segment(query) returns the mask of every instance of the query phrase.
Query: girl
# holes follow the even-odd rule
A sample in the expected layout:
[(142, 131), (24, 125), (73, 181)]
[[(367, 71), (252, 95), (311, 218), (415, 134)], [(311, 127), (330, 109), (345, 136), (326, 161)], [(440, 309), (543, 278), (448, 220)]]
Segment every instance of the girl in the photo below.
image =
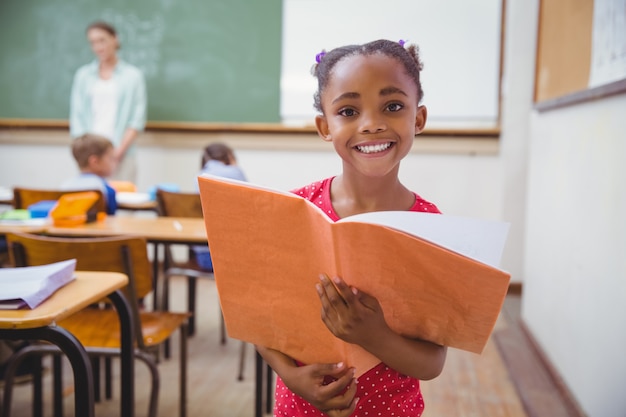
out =
[[(421, 65), (416, 47), (385, 40), (380, 40), (361, 45), (351, 45), (318, 54), (313, 71), (318, 80), (318, 89), (314, 97), (315, 108), (321, 113), (315, 119), (318, 132), (322, 139), (332, 143), (343, 164), (342, 174), (311, 184), (294, 192), (316, 203), (333, 220), (363, 212), (397, 210), (439, 212), (436, 206), (424, 200), (400, 183), (398, 176), (400, 162), (410, 151), (415, 135), (423, 131), (428, 113), (421, 103), (422, 93), (420, 78)], [(274, 415), (281, 416), (420, 416), (424, 407), (419, 381), (435, 378), (441, 373), (446, 358), (446, 348), (426, 341), (409, 339), (389, 329), (376, 298), (347, 285), (341, 277), (321, 277), (317, 289), (321, 303), (321, 319), (335, 336), (347, 342), (360, 345), (382, 361), (355, 380), (354, 369), (342, 364), (301, 364), (280, 352), (259, 346), (258, 351), (278, 375)]]
[(146, 90), (144, 76), (139, 69), (118, 58), (117, 51), (120, 47), (115, 28), (104, 22), (93, 22), (87, 29), (87, 37), (96, 60), (79, 68), (75, 74), (72, 87), (70, 107), (70, 133), (73, 138), (79, 137), (87, 133), (91, 133), (106, 137), (113, 142), (117, 169), (113, 175), (114, 179), (136, 183), (136, 160), (134, 143), (140, 131), (144, 129), (146, 118)]
[(242, 169), (237, 165), (237, 161), (235, 155), (234, 150), (224, 143), (218, 142), (207, 145), (204, 149), (201, 162), (201, 174), (208, 174), (244, 181), (248, 181)]

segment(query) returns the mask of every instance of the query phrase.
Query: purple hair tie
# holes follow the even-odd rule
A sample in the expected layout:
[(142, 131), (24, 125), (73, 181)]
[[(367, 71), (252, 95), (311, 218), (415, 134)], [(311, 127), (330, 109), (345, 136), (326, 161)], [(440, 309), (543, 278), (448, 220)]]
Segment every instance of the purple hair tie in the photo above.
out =
[(325, 55), (327, 51), (323, 50), (321, 52), (317, 54), (315, 58), (317, 63), (319, 64)]
[(400, 46), (404, 47), (404, 46), (406, 42), (406, 40), (401, 39), (397, 42), (401, 45)]

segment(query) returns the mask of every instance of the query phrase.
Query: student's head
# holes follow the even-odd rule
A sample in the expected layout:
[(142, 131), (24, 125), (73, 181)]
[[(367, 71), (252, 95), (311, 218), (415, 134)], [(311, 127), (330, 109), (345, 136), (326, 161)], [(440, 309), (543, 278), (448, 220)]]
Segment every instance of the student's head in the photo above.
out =
[(405, 46), (403, 41), (397, 42), (382, 39), (359, 45), (350, 45), (339, 47), (328, 52), (324, 51), (316, 56), (317, 62), (313, 67), (312, 72), (318, 81), (318, 88), (314, 95), (314, 106), (318, 111), (323, 112), (322, 97), (325, 89), (332, 76), (335, 66), (341, 61), (347, 58), (357, 56), (365, 56), (379, 54), (395, 60), (403, 66), (406, 73), (414, 82), (417, 89), (417, 103), (419, 104), (423, 97), (420, 75), (423, 66), (420, 60), (418, 47), (412, 44)]
[(427, 115), (426, 108), (419, 104), (423, 96), (420, 79), (421, 64), (416, 46), (404, 47), (401, 43), (385, 40), (378, 40), (361, 45), (351, 45), (337, 48), (317, 57), (318, 63), (312, 71), (318, 80), (318, 90), (315, 95), (315, 106), (321, 113), (315, 120), (319, 134), (326, 141), (332, 142), (336, 151), (343, 161), (344, 173), (349, 169), (354, 169), (361, 174), (373, 177), (397, 174), (400, 160), (410, 152), (415, 135), (423, 130)]
[(205, 147), (203, 152), (201, 164), (201, 168), (204, 167), (209, 160), (214, 160), (219, 161), (227, 165), (231, 165), (236, 163), (236, 159), (233, 150), (229, 146), (225, 144), (220, 142), (209, 144), (209, 145)]
[(115, 169), (116, 163), (113, 144), (110, 140), (104, 137), (92, 134), (85, 134), (73, 140), (72, 145), (72, 153), (80, 168), (81, 172), (89, 172), (103, 177), (107, 177), (111, 175)]
[(120, 47), (115, 28), (111, 25), (102, 21), (97, 21), (92, 23), (87, 27), (86, 34), (92, 50), (100, 62), (101, 61), (106, 61), (116, 57), (117, 51)]

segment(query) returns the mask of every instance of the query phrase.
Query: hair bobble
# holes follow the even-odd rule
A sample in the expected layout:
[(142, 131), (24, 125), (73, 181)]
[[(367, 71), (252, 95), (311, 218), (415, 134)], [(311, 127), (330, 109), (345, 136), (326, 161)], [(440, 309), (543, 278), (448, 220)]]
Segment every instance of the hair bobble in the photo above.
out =
[(407, 41), (402, 39), (401, 39), (397, 42), (401, 45), (400, 46), (404, 47), (404, 46)]
[(316, 55), (315, 59), (318, 64), (320, 63), (324, 56), (325, 56), (326, 52), (327, 51), (323, 50), (321, 52)]

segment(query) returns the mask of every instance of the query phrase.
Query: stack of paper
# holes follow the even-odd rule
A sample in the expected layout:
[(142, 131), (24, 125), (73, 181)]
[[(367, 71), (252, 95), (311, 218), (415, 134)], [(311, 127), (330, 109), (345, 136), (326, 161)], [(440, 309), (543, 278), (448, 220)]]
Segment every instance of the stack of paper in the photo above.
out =
[(70, 282), (75, 278), (74, 274), (76, 262), (75, 258), (70, 260), (39, 266), (15, 268), (0, 268), (0, 309), (18, 309), (26, 307), (30, 308), (34, 308), (40, 304), (60, 288)]

